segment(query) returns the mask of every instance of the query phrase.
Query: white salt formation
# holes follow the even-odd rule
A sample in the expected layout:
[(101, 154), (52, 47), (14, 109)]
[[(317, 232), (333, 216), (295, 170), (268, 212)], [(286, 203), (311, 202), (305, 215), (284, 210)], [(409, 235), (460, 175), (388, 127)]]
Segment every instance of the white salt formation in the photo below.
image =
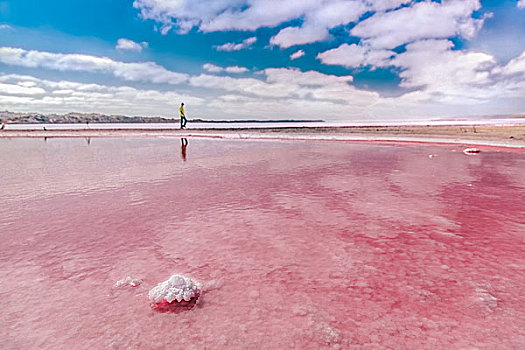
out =
[(178, 302), (185, 301), (189, 301), (193, 298), (198, 298), (201, 293), (201, 285), (189, 278), (181, 275), (175, 274), (166, 281), (160, 283), (152, 289), (150, 290), (149, 295), (150, 300), (156, 303), (166, 301), (171, 304), (175, 300)]
[(466, 155), (471, 155), (480, 153), (480, 150), (476, 148), (468, 148), (464, 150), (463, 153), (468, 154)]
[(140, 279), (133, 278), (129, 276), (125, 278), (125, 279), (117, 281), (115, 284), (116, 287), (127, 286), (136, 287), (140, 285), (143, 281)]

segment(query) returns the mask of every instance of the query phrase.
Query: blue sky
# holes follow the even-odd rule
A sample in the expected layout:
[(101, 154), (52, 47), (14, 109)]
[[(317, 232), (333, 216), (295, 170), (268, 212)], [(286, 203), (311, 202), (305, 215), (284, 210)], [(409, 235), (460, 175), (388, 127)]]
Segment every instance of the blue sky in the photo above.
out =
[(177, 104), (184, 100), (190, 118), (223, 119), (311, 119), (342, 120), (443, 118), (525, 113), (525, 0), (451, 0), (445, 1), (379, 0), (106, 0), (74, 1), (0, 0), (0, 110), (66, 113), (72, 111), (174, 117)]

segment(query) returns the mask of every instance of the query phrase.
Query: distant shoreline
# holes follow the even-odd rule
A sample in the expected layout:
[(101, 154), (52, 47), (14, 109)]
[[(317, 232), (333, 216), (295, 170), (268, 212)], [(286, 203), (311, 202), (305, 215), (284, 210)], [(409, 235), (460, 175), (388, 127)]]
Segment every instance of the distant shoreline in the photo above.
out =
[[(30, 125), (53, 124), (61, 125), (68, 124), (84, 125), (89, 124), (93, 125), (100, 124), (176, 124), (180, 123), (180, 119), (174, 119), (152, 118), (152, 120), (143, 121), (141, 120), (136, 120), (130, 117), (125, 117), (131, 119), (127, 120), (106, 120), (108, 121), (91, 120), (71, 122), (67, 121), (48, 121), (44, 120), (38, 121), (26, 122), (22, 120), (9, 120), (4, 122), (7, 124), (16, 125), (25, 124)], [(188, 119), (188, 123), (230, 124), (237, 123), (259, 123), (263, 124), (278, 123), (324, 123), (324, 120), (296, 120), (292, 119), (288, 120), (287, 119), (279, 120), (215, 120), (193, 119)]]
[(229, 123), (264, 123), (268, 124), (269, 123), (324, 123), (324, 120), (296, 120), (292, 119), (288, 120), (284, 119), (285, 120), (213, 120), (195, 119), (191, 119), (187, 121), (190, 123), (224, 123), (228, 124)]
[[(0, 111), (0, 123), (13, 124), (92, 124), (100, 123), (115, 124), (152, 124), (159, 123), (176, 124), (180, 122), (180, 118), (150, 117), (136, 116), (110, 115), (94, 113), (78, 113), (56, 114), (28, 113), (18, 113), (6, 111)], [(217, 123), (221, 124), (240, 123), (316, 123), (325, 122), (322, 120), (310, 120), (302, 119), (298, 120), (292, 119), (262, 120), (255, 119), (245, 120), (218, 120), (196, 118), (187, 120), (191, 123)]]

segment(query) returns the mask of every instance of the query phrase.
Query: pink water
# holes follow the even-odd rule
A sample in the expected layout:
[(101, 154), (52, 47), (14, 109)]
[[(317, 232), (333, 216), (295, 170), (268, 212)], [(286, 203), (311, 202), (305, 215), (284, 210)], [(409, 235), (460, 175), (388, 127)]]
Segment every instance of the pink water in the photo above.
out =
[[(183, 161), (179, 139), (99, 139), (78, 139), (0, 139), (0, 307), (0, 335), (3, 349), (319, 349), (519, 349), (525, 346), (525, 154), (486, 151), (474, 156), (463, 155), (461, 146), (385, 145), (333, 142), (275, 142), (190, 139)], [(203, 293), (194, 309), (178, 313), (160, 313), (151, 309), (147, 296), (150, 289), (176, 272), (190, 276), (203, 283)], [(114, 284), (128, 276), (144, 281), (138, 287)]]

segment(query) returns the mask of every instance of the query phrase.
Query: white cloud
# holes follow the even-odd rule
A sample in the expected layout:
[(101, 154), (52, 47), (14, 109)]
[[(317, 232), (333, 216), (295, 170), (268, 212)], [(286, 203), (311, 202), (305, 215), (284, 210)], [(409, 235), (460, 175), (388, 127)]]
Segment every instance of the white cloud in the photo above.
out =
[[(376, 12), (373, 16), (357, 24), (352, 31), (352, 35), (356, 35), (373, 47), (381, 49), (390, 49), (397, 46), (423, 39), (440, 39), (453, 37), (457, 35), (472, 39), (482, 25), (484, 20), (472, 18), (472, 13), (481, 7), (480, 0), (451, 0), (440, 3), (428, 1), (415, 2), (408, 0), (327, 0), (323, 1), (313, 0), (284, 0), (271, 2), (264, 0), (215, 0), (211, 1), (167, 0), (135, 0), (134, 6), (140, 10), (143, 18), (156, 20), (164, 25), (162, 32), (175, 28), (181, 32), (186, 32), (195, 26), (204, 32), (234, 30), (253, 31), (262, 27), (274, 27), (289, 20), (302, 19), (302, 25), (293, 27), (286, 27), (269, 40), (271, 44), (284, 48), (330, 39), (329, 30), (335, 27), (358, 21), (360, 17), (367, 12)], [(245, 41), (240, 43), (226, 43), (215, 48), (220, 51), (235, 51), (248, 47), (251, 43)], [(370, 55), (387, 53), (379, 51), (371, 52)]]
[[(168, 117), (174, 116), (178, 101), (182, 101), (195, 108), (203, 103), (203, 99), (191, 95), (178, 93), (170, 91), (143, 90), (125, 86), (115, 87), (96, 84), (87, 84), (68, 81), (53, 81), (40, 79), (29, 76), (0, 74), (0, 102), (4, 108), (16, 111), (52, 113), (64, 113), (73, 111), (90, 113), (95, 112), (99, 113), (154, 116), (161, 115)], [(22, 87), (28, 84), (32, 86), (28, 88)]]
[(229, 76), (221, 76), (202, 74), (202, 75), (190, 77), (190, 84), (195, 87), (227, 91), (234, 92), (261, 97), (272, 98), (284, 98), (293, 92), (286, 85), (272, 84), (268, 84), (260, 80), (252, 78), (233, 78)]
[(271, 38), (270, 43), (273, 45), (277, 45), (283, 48), (327, 40), (330, 36), (328, 30), (340, 25), (356, 21), (370, 8), (360, 1), (327, 1), (323, 3), (319, 3), (313, 8), (305, 9), (303, 26), (297, 27), (288, 27), (283, 29), (275, 36)]
[[(467, 38), (473, 38), (485, 20), (472, 18), (472, 13), (481, 7), (480, 0), (450, 0), (439, 3), (431, 1), (391, 0), (282, 0), (277, 1), (257, 0), (205, 0), (201, 1), (181, 0), (134, 0), (134, 7), (140, 10), (142, 18), (155, 20), (163, 25), (162, 33), (173, 28), (184, 34), (195, 27), (203, 32), (226, 31), (230, 30), (253, 31), (262, 27), (274, 27), (292, 20), (302, 20), (300, 25), (283, 28), (270, 40), (270, 44), (286, 48), (330, 39), (329, 30), (338, 26), (359, 21), (361, 16), (369, 12), (376, 13), (358, 24), (351, 31), (352, 35), (360, 37), (374, 47), (382, 49), (390, 49), (403, 44), (423, 39), (438, 38), (450, 38), (458, 35)], [(247, 46), (246, 43), (227, 43), (217, 47), (218, 50), (229, 51), (239, 50)]]
[(78, 54), (62, 54), (8, 47), (0, 47), (0, 63), (17, 66), (36, 68), (43, 68), (61, 71), (82, 71), (94, 73), (100, 73), (111, 74), (118, 78), (129, 81), (134, 81), (158, 83), (177, 84), (187, 81), (188, 75), (182, 73), (171, 71), (153, 62), (125, 62), (115, 61), (107, 57), (102, 57)]
[(521, 75), (525, 77), (525, 50), (521, 55), (511, 60), (504, 66), (498, 69), (497, 72), (508, 76), (515, 75)]
[(403, 4), (410, 2), (410, 0), (356, 0), (352, 1), (336, 0), (331, 1), (317, 2), (314, 7), (309, 8), (302, 14), (304, 21), (300, 27), (288, 27), (283, 29), (275, 36), (271, 38), (270, 43), (273, 45), (277, 45), (283, 48), (327, 40), (331, 38), (329, 34), (329, 29), (333, 28), (353, 22), (357, 22), (362, 15), (369, 11), (384, 11), (389, 9), (396, 8)]
[(336, 84), (342, 84), (347, 85), (353, 81), (353, 76), (350, 75), (344, 76), (331, 75), (322, 73), (315, 71), (309, 71), (303, 72), (298, 69), (292, 68), (271, 68), (264, 70), (264, 72), (268, 78), (268, 82), (273, 83), (284, 83), (288, 82), (302, 86), (330, 86)]
[(225, 68), (225, 71), (228, 73), (232, 73), (237, 74), (244, 73), (249, 71), (246, 67), (234, 66), (229, 66)]
[(305, 19), (302, 27), (290, 27), (284, 29), (272, 39), (274, 45), (288, 47), (301, 43), (318, 41), (327, 37), (328, 29), (355, 21), (363, 14), (368, 11), (383, 11), (397, 7), (411, 0), (281, 0), (277, 1), (259, 0), (205, 0), (201, 1), (183, 0), (135, 0), (133, 6), (141, 11), (141, 16), (145, 19), (151, 19), (160, 23), (168, 30), (174, 27), (181, 33), (185, 33), (195, 27), (204, 32), (225, 31), (230, 30), (253, 31), (262, 27), (274, 27), (282, 23), (295, 19)]
[[(281, 107), (281, 116), (292, 118), (300, 116), (315, 116), (322, 119), (341, 120), (376, 118), (412, 118), (459, 116), (482, 114), (519, 113), (525, 110), (525, 56), (525, 52), (503, 66), (499, 66), (493, 56), (484, 53), (464, 50), (452, 50), (453, 44), (448, 40), (424, 40), (407, 45), (406, 51), (391, 59), (391, 64), (401, 70), (402, 87), (410, 90), (399, 97), (381, 97), (378, 93), (358, 89), (351, 85), (354, 77), (329, 75), (314, 71), (303, 72), (297, 69), (277, 68), (266, 69), (261, 72), (262, 79), (244, 78), (238, 79), (230, 77), (203, 75), (190, 78), (190, 84), (195, 87), (217, 91), (229, 91), (224, 96), (224, 101), (228, 100), (228, 111), (235, 115), (243, 111), (251, 116), (261, 109), (271, 115)], [(219, 105), (221, 101), (214, 100), (209, 106)], [(372, 59), (367, 54), (365, 50), (364, 59)], [(312, 109), (306, 111), (305, 105)]]
[(399, 74), (402, 79), (401, 86), (408, 88), (421, 88), (425, 91), (444, 94), (457, 94), (472, 95), (476, 89), (482, 89), (491, 84), (491, 71), (496, 65), (494, 58), (486, 53), (457, 50), (451, 50), (453, 43), (447, 40), (426, 40), (407, 45), (407, 51), (395, 57), (392, 63), (404, 70)]
[(166, 35), (173, 27), (172, 25), (165, 25), (161, 27), (160, 31), (162, 35)]
[(350, 85), (353, 80), (353, 76), (341, 76), (329, 75), (314, 71), (303, 72), (297, 69), (279, 68), (272, 68), (262, 71), (265, 80), (250, 78), (234, 78), (226, 76), (216, 76), (204, 74), (190, 78), (190, 84), (195, 87), (227, 91), (264, 99), (292, 99), (292, 98), (322, 101), (331, 101), (336, 104), (347, 103), (354, 105), (362, 104), (364, 100), (369, 101), (379, 97), (377, 93), (362, 91)]
[(257, 41), (256, 37), (251, 37), (246, 39), (239, 43), (227, 43), (214, 47), (218, 51), (225, 51), (229, 52), (234, 51), (238, 51), (246, 48), (252, 45)]
[[(430, 116), (435, 117), (482, 114), (517, 113), (525, 110), (525, 52), (504, 65), (498, 65), (491, 55), (464, 50), (452, 50), (452, 43), (447, 40), (426, 40), (407, 45), (407, 50), (394, 58), (391, 63), (401, 70), (402, 86), (411, 90), (399, 97), (382, 97), (378, 93), (359, 89), (352, 85), (353, 76), (338, 76), (312, 71), (303, 72), (297, 69), (271, 68), (261, 71), (260, 79), (246, 77), (238, 78), (205, 74), (190, 77), (188, 90), (195, 88), (199, 96), (168, 91), (142, 90), (126, 86), (115, 87), (66, 81), (48, 81), (26, 76), (0, 75), (0, 104), (6, 109), (18, 111), (62, 112), (74, 111), (108, 113), (174, 116), (173, 101), (185, 101), (191, 109), (191, 116), (210, 118), (288, 118), (338, 120), (377, 118), (405, 119)], [(220, 67), (221, 72), (226, 72), (226, 68)]]
[(117, 40), (116, 49), (121, 50), (130, 51), (141, 52), (143, 49), (148, 47), (148, 43), (144, 42), (138, 43), (129, 39), (121, 38)]
[(246, 67), (234, 66), (222, 67), (209, 63), (207, 63), (202, 66), (204, 70), (213, 73), (227, 72), (228, 73), (237, 74), (244, 73), (249, 71)]
[(43, 94), (46, 92), (44, 89), (37, 87), (30, 87), (24, 86), (24, 84), (23, 83), (15, 84), (8, 84), (0, 83), (0, 94), (15, 95), (38, 95)]
[(419, 111), (424, 115), (465, 115), (511, 113), (523, 113), (525, 106), (525, 52), (503, 66), (498, 65), (493, 56), (482, 52), (463, 50), (452, 50), (453, 44), (447, 40), (424, 40), (407, 45), (407, 50), (393, 59), (392, 63), (401, 69), (400, 77), (402, 78), (401, 86), (412, 90), (397, 98), (383, 98), (379, 104), (387, 104), (393, 108), (408, 108)]
[(0, 31), (9, 31), (13, 30), (13, 27), (7, 24), (0, 24)]
[(521, 9), (524, 9), (525, 7), (525, 0), (519, 0), (517, 4), (517, 7)]
[(263, 117), (268, 118), (279, 118), (322, 119), (330, 120), (360, 118), (371, 114), (369, 108), (380, 98), (378, 93), (359, 90), (349, 84), (354, 80), (352, 76), (340, 76), (329, 75), (314, 71), (303, 72), (297, 69), (279, 68), (273, 68), (262, 71), (263, 80), (248, 78), (236, 78), (206, 75), (192, 77), (190, 83), (196, 87), (230, 92), (210, 101), (207, 107), (222, 111), (226, 117), (239, 116), (251, 118)]
[(283, 29), (275, 36), (270, 39), (270, 44), (279, 46), (282, 48), (286, 48), (298, 45), (306, 44), (320, 41), (324, 41), (329, 38), (329, 34), (327, 29), (322, 27), (312, 26), (306, 26), (300, 27), (288, 27)]
[(175, 26), (179, 32), (187, 32), (194, 27), (198, 27), (202, 32), (208, 32), (230, 30), (254, 30), (261, 27), (270, 27), (275, 26), (283, 22), (300, 16), (308, 8), (315, 6), (316, 0), (293, 0), (271, 1), (257, 0), (249, 2), (245, 0), (206, 0), (202, 1), (182, 0), (135, 0), (133, 6), (139, 9), (143, 18), (152, 19), (165, 25)]
[[(153, 116), (158, 115), (171, 116), (175, 114), (175, 102), (183, 101), (190, 108), (192, 116), (208, 118), (212, 117), (231, 118), (318, 118), (335, 119), (343, 115), (347, 118), (361, 116), (367, 111), (367, 107), (379, 97), (376, 93), (360, 91), (349, 85), (353, 77), (338, 77), (315, 72), (302, 72), (298, 70), (278, 69), (265, 70), (266, 81), (247, 78), (234, 78), (223, 76), (202, 75), (193, 78), (192, 82), (202, 93), (202, 88), (217, 89), (220, 95), (204, 99), (189, 95), (168, 91), (142, 90), (126, 86), (114, 87), (97, 84), (86, 84), (67, 81), (50, 81), (28, 76), (0, 74), (0, 102), (5, 109), (16, 111), (35, 111), (47, 113), (63, 113), (72, 111), (116, 114)], [(41, 90), (25, 94), (13, 95), (12, 86), (22, 86), (26, 84)], [(227, 90), (236, 94), (227, 94)]]
[(216, 73), (224, 71), (224, 68), (210, 63), (206, 63), (201, 67), (205, 70), (209, 72)]
[(483, 25), (484, 19), (472, 19), (472, 13), (481, 8), (480, 0), (451, 0), (441, 3), (427, 1), (415, 3), (408, 7), (404, 7), (394, 11), (377, 13), (365, 20), (359, 23), (351, 30), (351, 34), (362, 38), (374, 48), (391, 49), (403, 44), (423, 39), (436, 38), (448, 38), (459, 35), (468, 39), (473, 37)]
[(323, 64), (332, 65), (338, 65), (350, 68), (354, 68), (362, 66), (383, 67), (389, 66), (391, 58), (395, 56), (395, 52), (389, 50), (373, 49), (354, 44), (349, 45), (347, 44), (343, 44), (337, 48), (326, 51), (318, 54), (317, 58), (321, 60)]
[(297, 59), (305, 55), (305, 52), (303, 50), (299, 50), (295, 52), (290, 55), (290, 59), (293, 60)]
[(392, 9), (396, 9), (403, 5), (407, 4), (411, 2), (411, 0), (368, 0), (364, 2), (374, 11), (384, 11)]

